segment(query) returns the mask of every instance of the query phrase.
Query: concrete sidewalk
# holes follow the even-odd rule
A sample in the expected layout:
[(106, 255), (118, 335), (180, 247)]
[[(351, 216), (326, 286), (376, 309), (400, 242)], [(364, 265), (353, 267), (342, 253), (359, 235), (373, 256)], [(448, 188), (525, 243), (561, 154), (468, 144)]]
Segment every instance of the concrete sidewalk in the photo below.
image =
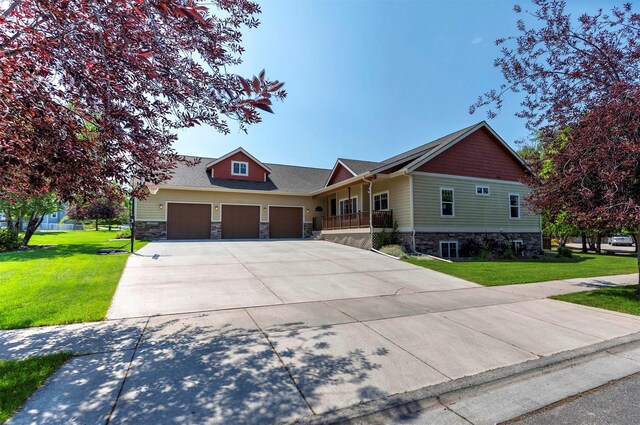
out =
[[(315, 420), (313, 424), (374, 425), (390, 424), (419, 425), (446, 424), (451, 425), (491, 425), (499, 423), (520, 424), (582, 423), (586, 424), (637, 423), (636, 418), (632, 414), (638, 412), (635, 394), (625, 394), (627, 406), (619, 406), (619, 394), (612, 394), (600, 401), (599, 405), (584, 405), (592, 401), (593, 396), (585, 396), (584, 403), (580, 397), (568, 411), (553, 412), (564, 407), (540, 414), (528, 414), (550, 406), (582, 393), (601, 387), (610, 388), (630, 376), (640, 377), (640, 342), (633, 342), (610, 348), (604, 347), (591, 353), (565, 360), (560, 359), (551, 365), (524, 371), (513, 368), (512, 375), (458, 389), (445, 387), (401, 395), (395, 398), (393, 407), (368, 406)], [(370, 414), (357, 414), (368, 409)], [(625, 413), (619, 414), (622, 409), (626, 409)]]
[(591, 289), (595, 285), (631, 284), (638, 275), (624, 276), (488, 288), (479, 287), (235, 309), (193, 314), (169, 315), (138, 319), (115, 320), (98, 323), (0, 332), (0, 358), (17, 358), (44, 353), (71, 350), (85, 355), (74, 358), (55, 374), (8, 423), (16, 424), (29, 423), (221, 423), (263, 424), (301, 420), (412, 391), (449, 384), (489, 373), (538, 362), (559, 355), (640, 333), (640, 318), (541, 298), (553, 293)]

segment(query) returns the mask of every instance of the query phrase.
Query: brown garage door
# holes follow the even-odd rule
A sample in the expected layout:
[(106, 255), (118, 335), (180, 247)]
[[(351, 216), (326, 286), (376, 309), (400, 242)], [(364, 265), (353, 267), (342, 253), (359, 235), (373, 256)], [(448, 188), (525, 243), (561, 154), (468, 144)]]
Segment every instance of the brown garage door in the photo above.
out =
[(222, 239), (259, 239), (260, 206), (222, 205)]
[(167, 210), (167, 239), (210, 239), (211, 235), (211, 205), (203, 204), (168, 203)]
[(303, 216), (302, 218), (303, 209), (299, 207), (269, 207), (269, 234), (270, 238), (301, 238), (302, 236)]

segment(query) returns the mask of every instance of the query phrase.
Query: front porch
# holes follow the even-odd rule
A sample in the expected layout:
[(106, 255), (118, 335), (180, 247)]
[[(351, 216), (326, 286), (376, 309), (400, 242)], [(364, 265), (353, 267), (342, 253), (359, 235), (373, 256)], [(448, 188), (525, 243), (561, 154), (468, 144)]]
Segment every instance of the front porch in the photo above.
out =
[(314, 221), (314, 231), (317, 224), (322, 224), (318, 230), (333, 230), (350, 229), (367, 228), (371, 227), (376, 228), (393, 228), (393, 214), (391, 210), (386, 211), (364, 211), (333, 216), (323, 217), (321, 221)]

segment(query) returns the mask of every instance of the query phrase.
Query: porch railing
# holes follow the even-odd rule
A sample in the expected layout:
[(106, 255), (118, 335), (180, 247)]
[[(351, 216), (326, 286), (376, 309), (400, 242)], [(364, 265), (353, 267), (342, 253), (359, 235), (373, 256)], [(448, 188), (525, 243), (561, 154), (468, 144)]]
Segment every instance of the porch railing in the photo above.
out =
[[(361, 228), (368, 228), (370, 213), (367, 211), (328, 217), (322, 217), (322, 230), (350, 229)], [(391, 209), (390, 211), (372, 211), (372, 222), (373, 228), (393, 228), (393, 217)]]

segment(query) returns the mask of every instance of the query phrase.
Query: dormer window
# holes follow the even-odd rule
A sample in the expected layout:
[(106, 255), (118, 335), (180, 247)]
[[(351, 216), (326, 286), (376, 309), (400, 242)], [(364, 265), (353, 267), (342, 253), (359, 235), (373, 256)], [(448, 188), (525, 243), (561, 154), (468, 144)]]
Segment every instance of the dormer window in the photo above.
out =
[(248, 162), (234, 161), (232, 161), (231, 166), (231, 173), (232, 175), (243, 176), (248, 176)]

